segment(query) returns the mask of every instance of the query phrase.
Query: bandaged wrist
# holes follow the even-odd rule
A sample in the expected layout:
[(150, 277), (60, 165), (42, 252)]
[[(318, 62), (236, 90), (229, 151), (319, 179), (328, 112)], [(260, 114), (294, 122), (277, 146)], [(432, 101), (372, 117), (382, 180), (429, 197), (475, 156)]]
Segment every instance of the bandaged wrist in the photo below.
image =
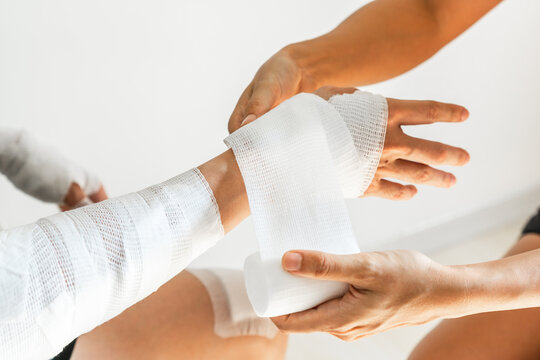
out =
[(0, 358), (35, 359), (52, 357), (73, 339), (101, 324), (150, 294), (188, 265), (191, 260), (216, 243), (223, 235), (218, 207), (208, 183), (196, 168), (174, 178), (141, 191), (42, 219), (33, 224), (0, 232), (0, 298), (7, 300), (0, 302)]
[(360, 180), (358, 192), (357, 196), (362, 195), (372, 182), (375, 173), (384, 147), (384, 143), (388, 118), (388, 107), (386, 98), (385, 97), (358, 90), (352, 94), (335, 95), (328, 100), (341, 116), (348, 129), (357, 151), (359, 161), (358, 165), (360, 169), (357, 176)]
[(14, 185), (22, 191), (40, 200), (59, 204), (62, 203), (72, 183), (77, 183), (87, 195), (91, 195), (98, 191), (101, 185), (98, 178), (75, 163), (62, 156), (57, 150), (46, 144), (26, 131), (22, 130), (0, 127), (0, 173), (4, 174)]
[(225, 141), (232, 148), (244, 180), (259, 245), (259, 252), (248, 257), (245, 264), (245, 276), (248, 295), (256, 313), (260, 316), (276, 316), (303, 310), (340, 295), (346, 290), (347, 285), (339, 282), (324, 282), (290, 275), (281, 268), (281, 257), (284, 252), (294, 249), (309, 249), (341, 254), (358, 253), (358, 247), (352, 231), (345, 205), (338, 173), (355, 174), (345, 165), (339, 171), (334, 160), (343, 158), (354, 168), (354, 158), (358, 156), (350, 136), (344, 138), (342, 146), (331, 143), (344, 128), (342, 118), (330, 104), (316, 95), (300, 94), (290, 99), (252, 123), (231, 134)]

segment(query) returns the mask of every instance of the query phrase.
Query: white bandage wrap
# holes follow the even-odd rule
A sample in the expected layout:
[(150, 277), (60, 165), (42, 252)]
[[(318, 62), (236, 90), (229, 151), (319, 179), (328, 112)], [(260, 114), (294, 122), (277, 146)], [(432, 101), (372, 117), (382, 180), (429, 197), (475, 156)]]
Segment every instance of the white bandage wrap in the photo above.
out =
[(248, 295), (255, 311), (259, 316), (270, 317), (305, 310), (344, 293), (347, 287), (344, 283), (314, 280), (290, 275), (281, 268), (281, 258), (284, 252), (294, 249), (308, 249), (340, 254), (351, 254), (359, 251), (349, 220), (341, 187), (345, 183), (351, 183), (349, 179), (339, 181), (338, 175), (349, 174), (354, 181), (358, 181), (358, 156), (350, 134), (338, 144), (334, 143), (337, 133), (347, 135), (342, 117), (333, 106), (316, 95), (300, 94), (290, 99), (249, 125), (243, 127), (228, 137), (225, 142), (232, 148), (244, 180), (258, 240), (260, 252), (249, 256), (245, 263), (245, 278)]
[(233, 269), (189, 269), (189, 272), (193, 274), (205, 287), (211, 301), (214, 315), (214, 330), (215, 334), (223, 338), (227, 338), (241, 336), (262, 336), (270, 339), (274, 338), (278, 331), (278, 329), (270, 319), (257, 316), (250, 303), (247, 295), (243, 273), (241, 270)]
[(191, 260), (213, 245), (223, 234), (218, 207), (209, 186), (200, 172), (194, 169), (165, 182), (134, 193), (42, 219), (36, 223), (0, 232), (0, 327), (0, 359), (46, 359), (55, 355), (73, 339), (117, 315), (123, 310), (147, 296), (187, 266)]
[[(360, 191), (358, 196), (363, 194), (372, 181), (377, 168), (384, 145), (385, 136), (388, 117), (388, 107), (386, 99), (382, 96), (358, 90), (352, 94), (346, 94), (334, 96), (328, 100), (340, 114), (348, 129), (358, 153), (359, 159), (360, 174), (358, 175), (362, 182), (358, 184)], [(344, 190), (346, 198), (348, 194)]]
[(4, 174), (14, 185), (22, 191), (40, 200), (59, 204), (62, 203), (72, 183), (77, 183), (87, 195), (93, 194), (99, 190), (101, 184), (98, 178), (70, 160), (66, 159), (55, 149), (32, 135), (28, 131), (0, 127), (0, 173)]

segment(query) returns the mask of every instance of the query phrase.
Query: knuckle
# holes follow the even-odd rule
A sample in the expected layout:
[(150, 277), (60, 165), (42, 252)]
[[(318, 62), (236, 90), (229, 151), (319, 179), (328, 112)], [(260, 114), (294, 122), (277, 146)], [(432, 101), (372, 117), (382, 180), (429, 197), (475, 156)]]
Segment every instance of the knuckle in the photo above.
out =
[(435, 152), (434, 159), (437, 164), (440, 164), (445, 162), (448, 158), (448, 150), (442, 148)]
[(416, 180), (421, 183), (429, 182), (433, 178), (433, 174), (431, 170), (426, 166), (427, 167), (423, 167), (417, 172), (416, 176)]
[(261, 111), (266, 107), (266, 104), (263, 103), (262, 100), (258, 99), (259, 98), (254, 98), (253, 100), (252, 98), (247, 108), (247, 112), (245, 113), (256, 113), (256, 114)]
[(398, 189), (391, 193), (391, 198), (394, 200), (400, 200), (405, 198), (406, 196), (406, 191), (404, 187), (402, 187)]
[(434, 122), (439, 117), (440, 113), (440, 104), (434, 101), (429, 101), (427, 107), (427, 111), (426, 115), (428, 120)]
[(323, 254), (317, 254), (315, 259), (315, 263), (316, 265), (314, 271), (314, 275), (318, 276), (319, 277), (324, 277), (331, 273), (333, 268), (332, 262)]

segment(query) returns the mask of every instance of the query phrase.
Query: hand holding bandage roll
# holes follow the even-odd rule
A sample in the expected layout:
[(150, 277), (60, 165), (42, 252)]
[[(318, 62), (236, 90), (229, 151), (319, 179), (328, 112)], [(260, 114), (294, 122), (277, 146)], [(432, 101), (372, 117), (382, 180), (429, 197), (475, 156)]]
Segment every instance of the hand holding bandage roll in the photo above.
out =
[[(342, 195), (360, 196), (370, 182), (384, 143), (384, 131), (386, 124), (386, 103), (384, 98), (374, 105), (376, 121), (370, 123), (374, 130), (370, 133), (374, 146), (364, 153), (357, 150), (347, 126), (339, 112), (329, 103), (314, 94), (300, 94), (282, 104), (277, 108), (229, 136), (225, 141), (233, 150), (243, 176), (261, 253), (251, 255), (245, 262), (245, 275), (248, 294), (257, 315), (270, 317), (304, 310), (341, 294), (348, 288), (345, 284), (334, 282), (322, 282), (292, 276), (281, 269), (281, 256), (285, 251), (293, 249), (310, 249), (339, 254), (348, 254), (358, 252), (358, 246), (353, 234)], [(355, 104), (365, 93), (352, 94), (351, 104)], [(342, 111), (349, 109), (341, 106)]]

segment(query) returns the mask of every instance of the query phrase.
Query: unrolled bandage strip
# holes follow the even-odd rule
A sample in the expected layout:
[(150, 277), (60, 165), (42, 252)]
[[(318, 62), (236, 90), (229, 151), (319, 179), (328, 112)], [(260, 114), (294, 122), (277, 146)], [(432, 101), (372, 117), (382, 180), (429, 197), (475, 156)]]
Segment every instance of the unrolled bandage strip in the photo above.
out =
[[(61, 204), (66, 196), (72, 183), (77, 183), (87, 195), (95, 194), (102, 185), (97, 177), (72, 161), (64, 157), (57, 150), (26, 131), (12, 128), (0, 127), (0, 173), (4, 174), (14, 185), (22, 191), (42, 201)], [(92, 202), (87, 198), (77, 205), (86, 205)]]
[(270, 319), (258, 317), (255, 313), (249, 301), (246, 290), (243, 272), (238, 269), (188, 269), (190, 273), (196, 277), (205, 287), (212, 304), (214, 319), (214, 330), (215, 334), (223, 338), (243, 336), (262, 336), (270, 339), (274, 338), (278, 331), (278, 329)]
[[(245, 278), (248, 295), (256, 313), (264, 317), (276, 316), (305, 310), (344, 293), (348, 285), (338, 282), (320, 281), (292, 276), (281, 269), (281, 258), (284, 252), (294, 249), (309, 249), (338, 254), (351, 254), (359, 251), (349, 220), (342, 195), (361, 196), (374, 174), (372, 161), (376, 158), (375, 169), (382, 149), (386, 119), (382, 110), (378, 115), (377, 133), (382, 135), (374, 141), (377, 145), (370, 155), (362, 157), (340, 112), (349, 111), (348, 107), (336, 108), (316, 95), (300, 94), (282, 104), (267, 114), (229, 136), (225, 141), (233, 150), (244, 180), (259, 245), (259, 252), (248, 257), (245, 263)], [(352, 96), (363, 97), (361, 93)]]
[(76, 337), (103, 323), (150, 294), (188, 265), (190, 261), (216, 243), (224, 235), (218, 207), (209, 185), (198, 170), (194, 169), (167, 181), (141, 191), (42, 219), (35, 223), (0, 232), (0, 332), (0, 359), (50, 359)]

